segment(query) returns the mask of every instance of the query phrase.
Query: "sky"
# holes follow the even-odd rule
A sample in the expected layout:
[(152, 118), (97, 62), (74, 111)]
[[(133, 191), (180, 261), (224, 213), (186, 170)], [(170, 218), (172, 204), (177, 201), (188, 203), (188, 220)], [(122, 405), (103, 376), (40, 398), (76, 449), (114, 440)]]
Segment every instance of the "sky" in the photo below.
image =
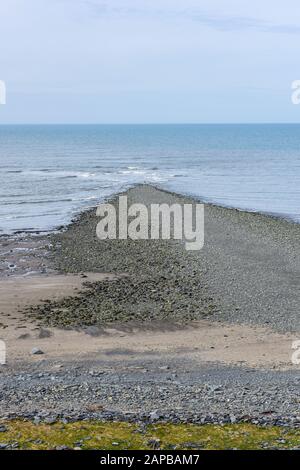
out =
[(300, 122), (300, 106), (293, 105), (291, 99), (291, 83), (300, 78), (300, 0), (255, 0), (250, 1), (231, 0), (0, 0), (0, 79), (6, 83), (6, 105), (0, 105), (0, 123), (165, 123)]

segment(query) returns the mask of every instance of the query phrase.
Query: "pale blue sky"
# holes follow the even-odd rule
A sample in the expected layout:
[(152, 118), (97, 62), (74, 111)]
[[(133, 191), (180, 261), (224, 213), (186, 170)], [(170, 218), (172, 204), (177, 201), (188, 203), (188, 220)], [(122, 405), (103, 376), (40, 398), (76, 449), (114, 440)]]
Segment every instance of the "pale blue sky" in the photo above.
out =
[(201, 0), (2, 0), (0, 8), (0, 79), (5, 80), (7, 88), (7, 104), (0, 107), (0, 123), (127, 123), (202, 122), (300, 122), (300, 106), (291, 105), (291, 81), (300, 78), (300, 0)]

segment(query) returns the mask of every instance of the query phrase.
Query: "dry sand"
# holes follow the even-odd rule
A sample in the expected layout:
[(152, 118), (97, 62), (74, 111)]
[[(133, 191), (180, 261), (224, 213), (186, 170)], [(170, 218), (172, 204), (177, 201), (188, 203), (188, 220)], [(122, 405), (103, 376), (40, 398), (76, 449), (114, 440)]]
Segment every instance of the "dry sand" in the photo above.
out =
[(266, 328), (243, 325), (235, 325), (205, 320), (192, 322), (187, 328), (161, 323), (147, 327), (130, 325), (92, 330), (96, 335), (88, 331), (65, 330), (54, 328), (48, 329), (41, 339), (41, 330), (34, 322), (30, 323), (22, 312), (29, 305), (35, 305), (44, 299), (58, 299), (68, 296), (74, 296), (80, 290), (84, 289), (83, 283), (87, 281), (100, 281), (104, 279), (116, 279), (115, 275), (104, 273), (86, 273), (79, 275), (63, 275), (15, 277), (0, 280), (0, 309), (2, 321), (0, 337), (7, 343), (7, 360), (11, 364), (16, 361), (27, 362), (39, 360), (41, 358), (30, 354), (33, 347), (38, 347), (44, 352), (47, 359), (76, 360), (99, 357), (108, 361), (113, 357), (120, 355), (130, 358), (140, 354), (183, 356), (197, 362), (218, 362), (226, 364), (241, 364), (252, 367), (284, 369), (296, 367), (291, 363), (292, 341), (296, 339), (293, 334), (280, 334)]

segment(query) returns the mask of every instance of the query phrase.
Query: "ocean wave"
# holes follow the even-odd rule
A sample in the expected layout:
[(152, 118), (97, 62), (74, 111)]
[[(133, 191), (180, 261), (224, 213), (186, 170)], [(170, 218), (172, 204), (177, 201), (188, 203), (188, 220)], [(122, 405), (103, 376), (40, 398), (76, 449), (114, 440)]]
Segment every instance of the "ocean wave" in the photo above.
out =
[(64, 199), (58, 199), (38, 200), (33, 200), (35, 201), (30, 200), (26, 201), (10, 202), (4, 202), (0, 203), (0, 206), (15, 205), (13, 206), (26, 205), (31, 205), (40, 204), (38, 205), (55, 203), (64, 202), (71, 202), (74, 200), (71, 198), (66, 198)]
[(74, 171), (70, 170), (70, 171), (66, 170), (52, 169), (28, 169), (24, 170), (8, 170), (3, 173), (10, 173), (21, 174), (27, 176), (37, 176), (41, 175), (45, 176), (46, 173), (48, 177), (55, 178), (69, 178), (73, 177), (84, 178), (90, 178), (98, 175), (96, 173), (82, 170)]

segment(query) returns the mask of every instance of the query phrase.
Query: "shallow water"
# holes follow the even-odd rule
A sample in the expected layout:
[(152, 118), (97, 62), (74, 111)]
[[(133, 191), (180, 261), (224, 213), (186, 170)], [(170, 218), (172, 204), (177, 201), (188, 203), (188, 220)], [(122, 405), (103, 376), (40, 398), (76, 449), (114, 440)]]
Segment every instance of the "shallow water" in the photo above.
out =
[(300, 222), (300, 125), (114, 125), (48, 126), (0, 126), (0, 229), (2, 234), (17, 230), (48, 230), (70, 221), (81, 208), (90, 206), (115, 192), (137, 183), (152, 183), (174, 191), (194, 195), (206, 200), (243, 209), (277, 214)]

